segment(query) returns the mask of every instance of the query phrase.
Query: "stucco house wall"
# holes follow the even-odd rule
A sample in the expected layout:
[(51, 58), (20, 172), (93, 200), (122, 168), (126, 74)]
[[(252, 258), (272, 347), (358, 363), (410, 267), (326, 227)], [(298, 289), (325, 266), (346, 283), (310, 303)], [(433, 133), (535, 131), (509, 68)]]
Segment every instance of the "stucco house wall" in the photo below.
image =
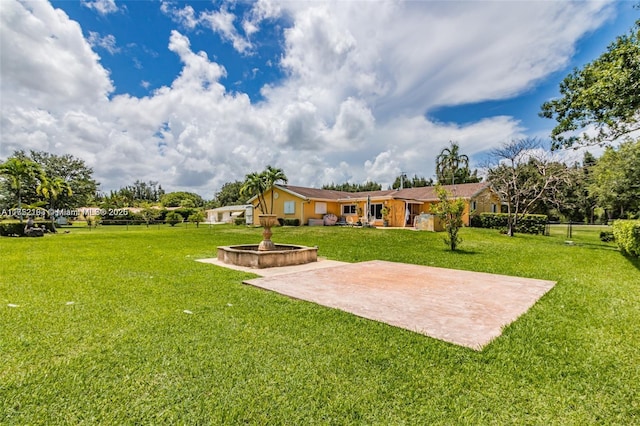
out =
[[(433, 187), (353, 193), (283, 185), (277, 185), (272, 189), (267, 190), (264, 195), (267, 206), (262, 206), (265, 213), (271, 210), (271, 194), (273, 190), (273, 212), (278, 218), (299, 219), (301, 224), (307, 225), (310, 219), (322, 219), (325, 214), (333, 214), (349, 223), (355, 223), (359, 221), (367, 221), (376, 226), (383, 226), (383, 217), (367, 217), (366, 207), (368, 199), (372, 205), (379, 205), (373, 209), (379, 212), (382, 206), (387, 206), (390, 210), (388, 221), (389, 226), (398, 227), (413, 226), (413, 219), (421, 213), (433, 213), (432, 206), (439, 201)], [(463, 220), (467, 227), (470, 223), (470, 212), (477, 214), (484, 212), (500, 212), (500, 199), (487, 183), (463, 184), (445, 187), (453, 198), (462, 198), (465, 202)], [(264, 212), (256, 208), (253, 222), (259, 224), (258, 215)], [(254, 197), (249, 201), (253, 206), (257, 207), (259, 197)], [(356, 206), (347, 209), (343, 206)]]

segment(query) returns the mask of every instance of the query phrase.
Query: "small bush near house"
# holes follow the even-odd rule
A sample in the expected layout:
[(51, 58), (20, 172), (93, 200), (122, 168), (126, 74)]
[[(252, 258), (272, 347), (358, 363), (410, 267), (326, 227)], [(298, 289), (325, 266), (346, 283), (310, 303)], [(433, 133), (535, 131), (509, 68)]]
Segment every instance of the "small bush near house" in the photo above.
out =
[(168, 222), (171, 226), (175, 226), (178, 222), (179, 223), (183, 221), (183, 216), (175, 211), (171, 211), (166, 215), (165, 220), (167, 224)]
[(635, 257), (640, 257), (640, 220), (616, 220), (613, 224), (613, 233), (615, 240), (623, 253)]
[(300, 226), (300, 220), (297, 218), (293, 219), (284, 219), (282, 225), (285, 226)]
[(245, 225), (246, 223), (246, 219), (243, 217), (238, 217), (234, 218), (234, 224), (237, 225)]
[[(537, 215), (529, 214), (523, 216), (518, 219), (518, 223), (516, 228), (516, 232), (530, 234), (544, 234), (548, 219), (546, 215)], [(471, 220), (471, 225), (477, 227), (501, 230), (507, 228), (509, 215), (504, 213), (482, 213)]]

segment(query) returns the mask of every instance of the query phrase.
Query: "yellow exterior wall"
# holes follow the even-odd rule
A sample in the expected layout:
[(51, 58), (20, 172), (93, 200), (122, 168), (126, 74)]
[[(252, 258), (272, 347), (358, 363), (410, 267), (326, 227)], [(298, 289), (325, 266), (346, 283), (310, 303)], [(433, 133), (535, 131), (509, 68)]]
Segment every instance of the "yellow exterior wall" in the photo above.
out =
[(492, 206), (495, 205), (499, 214), (501, 206), (501, 201), (497, 194), (487, 188), (482, 193), (475, 197), (471, 200), (476, 202), (476, 208), (473, 213), (475, 214), (486, 213), (492, 213)]
[[(334, 201), (326, 201), (327, 212), (322, 214), (316, 213), (316, 204), (321, 202), (313, 200), (306, 201), (302, 198), (293, 195), (285, 191), (276, 188), (277, 199), (274, 193), (274, 204), (272, 213), (279, 218), (290, 219), (299, 219), (301, 225), (307, 225), (310, 218), (317, 219), (322, 219), (325, 214), (332, 213), (339, 217), (341, 212), (340, 204)], [(285, 202), (294, 202), (294, 213), (290, 214), (284, 214), (284, 208)], [(267, 205), (265, 212), (271, 210), (271, 189), (265, 192), (264, 197)], [(255, 208), (253, 221), (254, 225), (259, 225), (259, 219), (258, 215), (264, 212)], [(253, 202), (254, 208), (257, 204), (257, 200)]]
[[(277, 199), (274, 193), (274, 204), (272, 213), (276, 215), (279, 218), (288, 218), (293, 219), (297, 218), (300, 219), (302, 224), (302, 210), (301, 205), (304, 200), (289, 193), (276, 188)], [(257, 198), (253, 203), (254, 206), (253, 225), (259, 225), (259, 215), (261, 214), (268, 213), (271, 209), (271, 190), (269, 190), (263, 195), (267, 205), (263, 210), (255, 208), (258, 203)], [(284, 214), (284, 206), (286, 201), (290, 201), (294, 202), (294, 214)]]

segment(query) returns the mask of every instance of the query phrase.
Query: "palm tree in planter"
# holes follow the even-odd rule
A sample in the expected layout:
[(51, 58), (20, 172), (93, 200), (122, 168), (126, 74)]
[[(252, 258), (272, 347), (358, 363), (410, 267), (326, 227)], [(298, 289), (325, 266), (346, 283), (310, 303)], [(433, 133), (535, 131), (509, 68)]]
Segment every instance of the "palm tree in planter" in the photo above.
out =
[(247, 175), (244, 183), (240, 190), (240, 195), (248, 199), (254, 197), (252, 196), (257, 196), (258, 200), (258, 204), (256, 205), (256, 209), (260, 209), (264, 215), (267, 213), (266, 206), (267, 206), (264, 197), (264, 193), (266, 190), (266, 183), (264, 178), (261, 173), (254, 172)]
[[(255, 207), (260, 209), (263, 213), (259, 215), (260, 224), (264, 227), (263, 236), (263, 240), (257, 249), (262, 251), (269, 250), (274, 250), (275, 246), (270, 239), (272, 234), (271, 227), (277, 225), (277, 217), (273, 214), (274, 200), (273, 186), (278, 182), (287, 182), (288, 180), (282, 169), (276, 168), (269, 165), (262, 173), (252, 173), (247, 175), (244, 183), (240, 191), (240, 195), (252, 197), (255, 196), (258, 198), (258, 205)], [(269, 209), (263, 194), (271, 188), (271, 203)]]
[(271, 208), (268, 214), (273, 214), (274, 202), (274, 195), (273, 186), (278, 182), (288, 183), (288, 179), (285, 174), (283, 170), (279, 168), (275, 168), (270, 165), (268, 165), (266, 169), (263, 173), (266, 186), (266, 189), (272, 189), (271, 194)]

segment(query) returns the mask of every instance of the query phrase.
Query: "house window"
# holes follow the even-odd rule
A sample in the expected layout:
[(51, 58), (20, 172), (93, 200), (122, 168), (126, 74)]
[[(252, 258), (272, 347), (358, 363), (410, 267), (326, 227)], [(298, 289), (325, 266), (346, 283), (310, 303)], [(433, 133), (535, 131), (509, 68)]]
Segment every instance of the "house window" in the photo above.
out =
[(471, 204), (471, 210), (474, 211), (477, 209), (477, 203), (476, 201), (472, 201)]
[(357, 210), (357, 206), (354, 204), (351, 204), (347, 205), (342, 205), (342, 215), (347, 215), (356, 214)]
[(293, 201), (285, 201), (284, 204), (284, 214), (294, 214), (295, 212), (295, 202)]
[(315, 205), (315, 213), (318, 214), (326, 214), (327, 212), (327, 204), (324, 202), (316, 202)]
[(383, 205), (384, 204), (381, 203), (377, 204), (371, 204), (370, 207), (370, 217), (377, 219), (382, 219), (382, 211)]
[(497, 213), (497, 206), (496, 204), (492, 204), (491, 210), (492, 208), (492, 213)]

